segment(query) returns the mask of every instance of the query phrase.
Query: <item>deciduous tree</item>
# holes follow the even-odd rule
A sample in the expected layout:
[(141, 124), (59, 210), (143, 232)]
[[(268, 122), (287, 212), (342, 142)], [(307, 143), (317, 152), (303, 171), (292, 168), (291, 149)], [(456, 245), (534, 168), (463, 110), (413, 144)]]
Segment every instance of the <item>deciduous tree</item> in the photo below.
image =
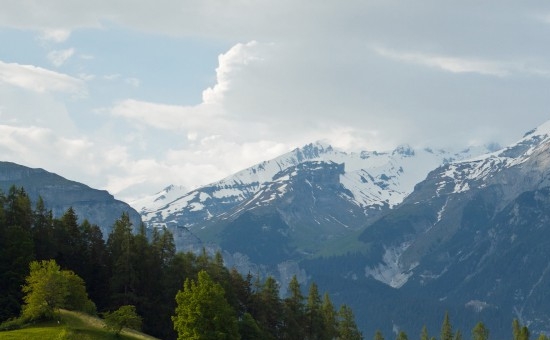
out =
[(225, 298), (223, 289), (221, 285), (212, 281), (209, 275), (204, 271), (200, 271), (198, 277), (197, 281), (186, 279), (183, 291), (179, 291), (176, 296), (177, 305), (175, 314), (172, 318), (174, 324), (174, 328), (178, 334), (178, 339), (193, 340), (236, 340), (240, 339), (236, 317), (231, 307)]
[(113, 330), (117, 335), (121, 332), (123, 328), (130, 328), (136, 330), (140, 330), (142, 323), (142, 319), (136, 312), (135, 306), (131, 305), (125, 305), (114, 311), (110, 312), (104, 313), (104, 318), (107, 328)]

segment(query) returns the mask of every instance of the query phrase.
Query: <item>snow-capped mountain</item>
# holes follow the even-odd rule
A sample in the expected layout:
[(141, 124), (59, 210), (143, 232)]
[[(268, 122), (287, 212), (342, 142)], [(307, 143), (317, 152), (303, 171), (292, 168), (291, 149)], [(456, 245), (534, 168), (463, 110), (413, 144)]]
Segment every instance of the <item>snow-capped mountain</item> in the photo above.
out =
[(258, 164), (219, 181), (185, 193), (184, 189), (172, 186), (149, 198), (131, 203), (141, 214), (143, 220), (151, 226), (186, 227), (193, 231), (199, 226), (203, 228), (206, 222), (228, 217), (228, 213), (238, 205), (247, 206), (247, 200), (253, 199), (270, 186), (279, 185), (279, 191), (284, 189), (284, 182), (292, 174), (280, 175), (290, 168), (311, 161), (342, 164), (344, 168), (339, 177), (340, 182), (349, 192), (349, 200), (366, 210), (376, 208), (392, 207), (401, 202), (412, 190), (415, 184), (424, 179), (429, 171), (442, 164), (475, 156), (487, 151), (485, 147), (467, 149), (457, 152), (434, 150), (428, 148), (415, 150), (408, 146), (401, 146), (390, 152), (372, 152), (366, 151), (355, 153), (342, 152), (322, 143), (314, 143), (294, 150), (277, 158)]
[[(367, 249), (361, 257), (363, 265), (360, 273), (368, 280), (374, 280), (393, 288), (407, 296), (414, 296), (418, 303), (426, 306), (444, 304), (447, 309), (462, 310), (461, 318), (473, 313), (477, 319), (483, 319), (498, 339), (507, 336), (502, 327), (516, 318), (529, 325), (530, 329), (548, 332), (550, 322), (550, 314), (545, 307), (550, 303), (547, 291), (550, 280), (550, 121), (529, 132), (516, 143), (496, 152), (444, 165), (431, 172), (400, 205), (365, 229), (359, 237)], [(392, 321), (406, 324), (413, 316), (403, 311), (404, 319)], [(310, 273), (320, 269), (309, 268)]]

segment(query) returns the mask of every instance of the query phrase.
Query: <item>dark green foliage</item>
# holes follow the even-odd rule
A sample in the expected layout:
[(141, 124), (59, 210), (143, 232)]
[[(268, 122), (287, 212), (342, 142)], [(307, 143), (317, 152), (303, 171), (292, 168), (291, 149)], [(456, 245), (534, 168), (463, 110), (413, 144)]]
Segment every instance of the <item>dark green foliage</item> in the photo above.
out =
[(362, 340), (363, 338), (361, 333), (358, 329), (354, 318), (352, 310), (346, 305), (342, 305), (338, 313), (339, 320), (338, 324), (338, 328), (339, 338), (337, 339), (344, 340)]
[(441, 333), (440, 340), (453, 340), (453, 333), (452, 326), (450, 322), (449, 314), (450, 313), (446, 312), (444, 318), (441, 330)]
[(384, 340), (384, 337), (381, 331), (379, 330), (377, 330), (374, 335), (374, 340)]
[(310, 286), (307, 300), (306, 309), (306, 339), (313, 340), (321, 340), (324, 330), (324, 323), (323, 316), (321, 308), (321, 301), (317, 286), (314, 282)]
[(29, 271), (29, 264), (34, 258), (34, 244), (31, 232), (32, 212), (29, 199), (24, 190), (11, 187), (7, 198), (0, 192), (0, 321), (19, 315), (23, 296), (21, 288)]
[[(115, 310), (104, 314), (108, 319), (131, 314), (123, 306), (132, 305), (133, 311), (142, 318), (142, 327), (145, 332), (163, 339), (177, 339), (171, 318), (177, 306), (174, 298), (185, 282), (199, 282), (199, 272), (208, 275), (216, 292), (220, 286), (226, 304), (224, 309), (231, 315), (231, 337), (245, 339), (359, 339), (357, 330), (351, 309), (344, 307), (345, 313), (337, 313), (327, 293), (321, 300), (317, 285), (312, 282), (307, 299), (303, 296), (297, 278), (291, 281), (288, 298), (281, 299), (278, 284), (272, 276), (262, 280), (249, 274), (244, 277), (235, 270), (225, 268), (221, 252), (210, 257), (205, 251), (197, 256), (191, 253), (176, 253), (173, 235), (166, 229), (153, 230), (149, 236), (143, 224), (136, 231), (126, 213), (116, 220), (106, 242), (100, 228), (84, 219), (80, 224), (74, 209), (70, 208), (59, 218), (54, 218), (40, 197), (33, 212), (26, 191), (13, 187), (7, 197), (0, 192), (0, 321), (20, 316), (24, 297), (21, 287), (29, 273), (29, 263), (36, 259), (39, 275), (33, 274), (32, 284), (28, 283), (25, 292), (28, 296), (24, 314), (30, 318), (51, 317), (58, 307), (95, 313), (96, 307), (100, 311)], [(20, 326), (20, 321), (11, 321), (3, 324), (3, 329)], [(34, 303), (41, 299), (47, 303)], [(43, 285), (49, 281), (54, 285)]]
[(299, 340), (304, 339), (304, 331), (303, 326), (305, 321), (304, 298), (301, 291), (301, 288), (296, 276), (293, 276), (288, 287), (289, 296), (284, 301), (284, 316), (285, 330), (284, 339), (292, 339)]
[(424, 326), (422, 328), (420, 336), (420, 340), (428, 340), (430, 339), (427, 328), (424, 324)]
[(408, 338), (407, 334), (403, 331), (399, 331), (399, 333), (397, 335), (396, 340), (408, 340)]
[(489, 336), (489, 331), (482, 322), (478, 322), (472, 331), (472, 339), (475, 340), (488, 340)]
[(322, 335), (323, 333), (322, 340), (331, 340), (337, 337), (338, 331), (337, 314), (328, 293), (325, 293), (323, 297), (323, 302), (321, 307), (321, 311), (323, 316), (323, 330)]

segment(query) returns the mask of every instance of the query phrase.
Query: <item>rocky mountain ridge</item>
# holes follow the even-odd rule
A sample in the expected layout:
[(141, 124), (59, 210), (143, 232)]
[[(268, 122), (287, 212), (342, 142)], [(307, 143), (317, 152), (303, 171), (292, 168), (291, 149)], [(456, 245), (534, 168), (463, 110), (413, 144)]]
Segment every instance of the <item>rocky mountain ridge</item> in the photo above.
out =
[(456, 152), (426, 149), (415, 150), (408, 146), (401, 146), (390, 152), (374, 152), (364, 151), (356, 153), (346, 153), (321, 143), (312, 143), (271, 160), (263, 162), (219, 181), (188, 192), (184, 188), (171, 186), (151, 197), (130, 203), (141, 213), (143, 219), (148, 225), (157, 227), (166, 226), (170, 228), (185, 227), (194, 232), (199, 224), (203, 228), (205, 222), (222, 219), (228, 216), (228, 212), (250, 200), (254, 200), (260, 191), (266, 191), (268, 186), (272, 186), (283, 182), (285, 170), (306, 162), (331, 162), (344, 165), (344, 170), (339, 176), (339, 181), (349, 193), (350, 201), (366, 210), (373, 209), (379, 210), (392, 207), (399, 203), (412, 191), (415, 184), (424, 178), (429, 171), (438, 166), (450, 161), (464, 159), (481, 154), (488, 149), (484, 147), (468, 149)]
[(54, 217), (60, 217), (69, 207), (73, 208), (78, 216), (82, 218), (87, 218), (90, 223), (99, 225), (105, 238), (108, 236), (115, 221), (124, 212), (128, 213), (135, 227), (139, 227), (141, 220), (140, 215), (127, 203), (117, 200), (105, 190), (97, 190), (79, 182), (68, 180), (58, 175), (42, 169), (32, 168), (9, 162), (0, 162), (0, 189), (6, 194), (11, 186), (23, 187), (34, 203), (40, 195), (43, 199), (47, 209), (51, 209)]
[[(515, 317), (537, 332), (549, 330), (550, 314), (542, 306), (550, 304), (546, 290), (550, 282), (550, 271), (547, 266), (550, 249), (550, 193), (550, 123), (545, 123), (527, 134), (516, 143), (499, 151), (468, 160), (444, 165), (431, 172), (400, 205), (364, 230), (359, 237), (367, 249), (362, 256), (365, 276), (395, 289), (408, 296), (414, 296), (429, 306), (439, 303), (477, 315), (477, 319), (487, 319), (488, 328), (497, 329), (496, 336), (504, 337), (507, 333), (498, 329)], [(405, 325), (407, 320), (399, 320)]]

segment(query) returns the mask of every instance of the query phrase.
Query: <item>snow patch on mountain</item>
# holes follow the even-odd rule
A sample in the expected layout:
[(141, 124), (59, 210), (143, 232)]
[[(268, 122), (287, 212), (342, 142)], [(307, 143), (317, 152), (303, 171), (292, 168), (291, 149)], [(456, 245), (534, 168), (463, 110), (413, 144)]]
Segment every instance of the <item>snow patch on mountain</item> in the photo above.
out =
[(365, 269), (365, 275), (397, 289), (403, 286), (413, 274), (413, 269), (419, 264), (417, 263), (412, 264), (408, 269), (404, 270), (401, 268), (400, 261), (401, 256), (410, 245), (410, 243), (404, 243), (397, 247), (389, 247), (385, 248), (385, 252), (382, 259), (382, 262), (375, 267), (371, 267), (367, 266)]
[(546, 142), (550, 141), (550, 121), (525, 134), (518, 142), (507, 147), (494, 152), (485, 154), (451, 164), (447, 167), (442, 177), (447, 180), (440, 183), (440, 188), (444, 188), (448, 181), (454, 182), (454, 193), (459, 193), (467, 191), (472, 188), (471, 184), (478, 183), (478, 187), (483, 187), (490, 178), (497, 172), (503, 169), (520, 165), (527, 161), (535, 153), (549, 147)]
[[(321, 163), (330, 163), (343, 164), (345, 170), (340, 176), (340, 182), (351, 195), (349, 199), (362, 208), (392, 207), (400, 203), (411, 192), (416, 184), (425, 178), (428, 172), (443, 164), (476, 156), (488, 150), (485, 146), (458, 151), (449, 151), (426, 148), (417, 150), (407, 145), (403, 145), (390, 152), (363, 151), (359, 152), (346, 152), (334, 149), (329, 145), (317, 142), (292, 151), (277, 158), (260, 163), (219, 181), (188, 192), (173, 186), (169, 187), (157, 194), (132, 203), (141, 213), (144, 222), (151, 224), (173, 220), (176, 224), (192, 228), (193, 225), (209, 218), (221, 217), (229, 210), (249, 200), (255, 201), (254, 205), (259, 205), (260, 196), (264, 203), (282, 196), (288, 190), (286, 185), (296, 173), (285, 173), (285, 170), (310, 161), (310, 166), (315, 167), (314, 162), (320, 162), (317, 166), (322, 169)], [(261, 196), (261, 192), (267, 192), (268, 187), (272, 190), (269, 195)]]

